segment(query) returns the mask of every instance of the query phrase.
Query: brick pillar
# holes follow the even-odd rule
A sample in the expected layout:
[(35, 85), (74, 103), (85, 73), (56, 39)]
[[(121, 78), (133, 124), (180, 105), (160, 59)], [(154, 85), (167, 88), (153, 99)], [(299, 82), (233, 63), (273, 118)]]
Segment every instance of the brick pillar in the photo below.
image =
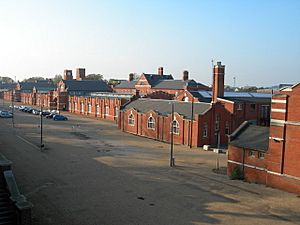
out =
[(213, 72), (213, 76), (212, 93), (212, 102), (217, 102), (217, 98), (220, 97), (224, 97), (224, 81), (225, 69), (225, 65), (222, 65), (221, 62), (217, 62), (217, 65), (214, 65)]

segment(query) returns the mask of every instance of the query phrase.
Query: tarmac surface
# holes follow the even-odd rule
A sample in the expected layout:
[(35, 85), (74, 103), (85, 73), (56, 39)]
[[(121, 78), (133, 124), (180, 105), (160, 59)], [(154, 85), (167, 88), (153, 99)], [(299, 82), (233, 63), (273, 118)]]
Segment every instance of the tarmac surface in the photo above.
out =
[(55, 121), (43, 118), (43, 142), (46, 148), (41, 151), (39, 147), (40, 143), (40, 117), (34, 115), (16, 111), (14, 121), (16, 125), (13, 129), (11, 119), (0, 119), (0, 152), (13, 162), (13, 170), (21, 192), (34, 204), (33, 213), (33, 225), (181, 225), (216, 224), (263, 224), (267, 225), (288, 224), (300, 224), (300, 198), (295, 195), (261, 185), (231, 180), (226, 176), (226, 154), (219, 154), (220, 166), (218, 173), (214, 172), (217, 157), (216, 153), (204, 151), (200, 148), (189, 148), (185, 146), (174, 145), (176, 167), (169, 167), (170, 145), (145, 138), (121, 132), (114, 123), (96, 119), (64, 113), (69, 117), (69, 121)]

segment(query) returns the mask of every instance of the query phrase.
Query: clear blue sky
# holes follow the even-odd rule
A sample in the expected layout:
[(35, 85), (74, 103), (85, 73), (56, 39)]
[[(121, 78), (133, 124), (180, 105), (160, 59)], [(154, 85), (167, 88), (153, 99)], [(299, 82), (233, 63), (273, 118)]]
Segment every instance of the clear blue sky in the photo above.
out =
[(295, 83), (300, 82), (300, 0), (227, 1), (199, 0), (144, 0), (109, 0), (98, 1), (86, 0), (78, 1), (50, 0), (46, 1), (40, 0), (32, 1), (0, 0), (0, 76), (15, 76), (20, 80), (30, 76), (38, 76), (51, 77), (57, 74), (62, 74), (64, 69), (74, 69), (78, 67), (85, 67), (87, 73), (101, 73), (106, 78), (127, 78), (130, 72), (143, 73), (141, 72), (153, 73), (157, 71), (157, 67), (163, 66), (166, 73), (170, 73), (176, 78), (181, 77), (182, 70), (190, 70), (190, 78), (209, 85), (211, 81), (211, 59), (222, 61), (226, 66), (226, 77), (225, 82), (232, 85), (234, 75), (238, 85), (251, 85), (264, 86), (282, 83)]

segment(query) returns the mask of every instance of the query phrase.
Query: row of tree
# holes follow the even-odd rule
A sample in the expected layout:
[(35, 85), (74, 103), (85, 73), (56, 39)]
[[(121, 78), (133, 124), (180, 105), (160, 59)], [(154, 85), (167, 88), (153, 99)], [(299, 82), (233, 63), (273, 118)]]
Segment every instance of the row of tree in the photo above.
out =
[[(56, 84), (64, 78), (60, 75), (55, 75), (54, 77), (49, 79), (47, 78), (36, 76), (37, 77), (32, 77), (22, 80), (22, 82), (34, 82), (44, 80), (52, 80), (54, 84)], [(88, 80), (103, 80), (103, 75), (99, 74), (88, 74), (85, 79)], [(1, 77), (0, 75), (0, 82), (5, 83), (12, 83), (15, 81), (12, 78), (8, 77)]]

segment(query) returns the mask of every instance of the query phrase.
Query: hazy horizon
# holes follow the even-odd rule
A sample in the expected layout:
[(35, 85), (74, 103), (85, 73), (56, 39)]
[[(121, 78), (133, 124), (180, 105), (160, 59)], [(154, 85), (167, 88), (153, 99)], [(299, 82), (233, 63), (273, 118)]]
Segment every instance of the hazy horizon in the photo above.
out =
[(2, 31), (0, 38), (0, 76), (6, 76), (20, 80), (34, 76), (53, 77), (57, 74), (63, 74), (63, 69), (72, 69), (75, 76), (75, 69), (79, 67), (86, 68), (86, 74), (97, 73), (103, 74), (104, 78), (127, 79), (129, 73), (157, 73), (157, 68), (163, 66), (166, 74), (172, 74), (175, 79), (180, 79), (183, 71), (188, 70), (190, 74), (190, 78), (207, 85), (211, 84), (212, 77), (211, 60), (220, 61), (226, 66), (225, 83), (233, 86), (233, 77), (236, 77), (236, 86), (254, 85), (259, 86), (270, 86), (282, 83), (300, 83), (300, 65), (298, 61), (300, 57), (300, 1), (294, 0), (282, 1), (278, 0), (260, 1), (194, 1), (190, 0), (184, 1), (157, 0), (149, 1), (130, 0), (126, 1), (33, 1), (0, 1), (0, 26)]

